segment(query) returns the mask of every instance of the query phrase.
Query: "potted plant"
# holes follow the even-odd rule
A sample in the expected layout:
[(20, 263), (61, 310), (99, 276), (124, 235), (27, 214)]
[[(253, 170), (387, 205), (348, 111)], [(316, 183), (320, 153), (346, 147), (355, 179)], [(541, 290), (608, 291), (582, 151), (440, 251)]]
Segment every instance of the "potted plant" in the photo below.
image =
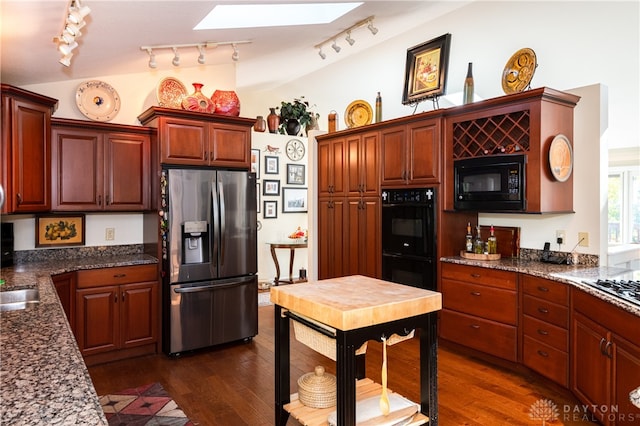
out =
[(299, 134), (301, 126), (308, 126), (312, 121), (312, 114), (314, 114), (316, 119), (318, 115), (308, 111), (309, 103), (302, 95), (300, 98), (296, 98), (291, 102), (282, 101), (280, 108), (280, 125), (278, 130), (280, 134), (297, 135)]

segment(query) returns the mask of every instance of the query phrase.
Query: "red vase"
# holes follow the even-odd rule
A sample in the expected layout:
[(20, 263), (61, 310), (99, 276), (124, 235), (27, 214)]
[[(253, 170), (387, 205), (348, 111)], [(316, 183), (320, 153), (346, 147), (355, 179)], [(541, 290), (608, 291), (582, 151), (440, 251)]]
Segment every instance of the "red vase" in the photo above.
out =
[(191, 111), (210, 113), (213, 113), (215, 109), (214, 103), (205, 95), (201, 91), (203, 84), (199, 83), (192, 83), (195, 89), (194, 93), (190, 95), (185, 97), (182, 101), (181, 105), (183, 109)]
[(240, 102), (237, 94), (233, 91), (216, 90), (213, 94), (211, 98), (215, 106), (215, 113), (218, 114), (230, 116), (240, 116)]
[(276, 114), (275, 109), (276, 108), (268, 108), (270, 109), (270, 113), (267, 117), (267, 119), (268, 129), (270, 133), (275, 134), (277, 131), (280, 124), (280, 119), (279, 115)]
[(259, 132), (264, 132), (266, 129), (266, 122), (263, 116), (257, 116), (256, 121), (253, 127), (254, 131)]

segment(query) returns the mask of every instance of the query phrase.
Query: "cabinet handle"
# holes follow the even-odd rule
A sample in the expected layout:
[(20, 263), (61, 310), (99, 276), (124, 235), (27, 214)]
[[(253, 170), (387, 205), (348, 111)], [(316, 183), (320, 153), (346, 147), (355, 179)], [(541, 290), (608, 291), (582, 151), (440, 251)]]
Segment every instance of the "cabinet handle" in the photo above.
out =
[(549, 313), (548, 309), (540, 307), (539, 306), (538, 310), (540, 313), (547, 314)]
[(126, 277), (126, 274), (125, 273), (122, 273), (118, 274), (114, 274), (113, 277), (116, 278), (121, 278)]
[(538, 286), (538, 290), (542, 292), (547, 292), (550, 290), (547, 288), (542, 286)]
[(102, 197), (100, 194), (98, 197), (98, 205), (101, 206), (102, 204)]
[(125, 302), (125, 293), (123, 290), (122, 295), (122, 302)]
[(608, 341), (604, 338), (605, 337), (601, 338), (599, 345), (599, 347), (601, 354), (606, 356), (606, 353), (604, 352), (604, 348), (603, 344)]
[(479, 274), (474, 273), (469, 275), (471, 275), (471, 277), (475, 278), (479, 278), (482, 276)]
[(105, 198), (105, 204), (107, 207), (110, 203), (110, 198), (108, 194)]
[(613, 358), (613, 354), (611, 349), (613, 344), (612, 343), (611, 341), (607, 341), (607, 342), (604, 348), (604, 355), (611, 359)]
[(17, 193), (16, 195), (17, 203), (18, 205), (22, 204), (22, 198), (20, 193)]
[(477, 297), (481, 296), (481, 293), (476, 291), (473, 291), (469, 293), (473, 296), (477, 296)]
[(117, 303), (118, 301), (118, 295), (119, 294), (115, 293), (114, 298), (114, 303)]
[(480, 329), (480, 326), (476, 324), (472, 324), (471, 323), (470, 328), (476, 329)]
[(548, 331), (540, 329), (537, 330), (538, 334), (545, 336), (547, 336), (549, 334)]
[(541, 350), (538, 350), (537, 352), (540, 356), (545, 357), (545, 358), (549, 356), (550, 355), (546, 352)]

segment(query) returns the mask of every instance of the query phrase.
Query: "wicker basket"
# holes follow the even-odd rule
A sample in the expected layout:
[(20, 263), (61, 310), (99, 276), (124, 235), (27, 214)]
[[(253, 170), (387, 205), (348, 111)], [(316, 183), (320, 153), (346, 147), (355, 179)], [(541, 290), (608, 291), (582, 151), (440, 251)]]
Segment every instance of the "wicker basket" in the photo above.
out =
[(302, 375), (298, 380), (298, 395), (300, 403), (312, 408), (328, 408), (336, 405), (336, 376), (326, 373), (324, 367), (318, 365), (313, 372)]
[[(295, 320), (293, 322), (294, 333), (296, 340), (310, 348), (336, 362), (336, 344), (334, 339), (319, 332)], [(366, 353), (367, 345), (367, 341), (356, 351), (356, 355), (358, 355)]]

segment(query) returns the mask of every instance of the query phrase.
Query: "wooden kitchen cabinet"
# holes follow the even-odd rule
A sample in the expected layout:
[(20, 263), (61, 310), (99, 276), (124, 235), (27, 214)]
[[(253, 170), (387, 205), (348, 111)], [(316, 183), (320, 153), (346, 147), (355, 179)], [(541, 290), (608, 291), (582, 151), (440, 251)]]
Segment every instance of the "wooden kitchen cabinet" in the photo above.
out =
[[(543, 87), (448, 109), (445, 114), (444, 127), (444, 170), (445, 210), (454, 210), (454, 160), (493, 155), (526, 154), (526, 213), (573, 213), (573, 173), (564, 181), (558, 181), (553, 177), (549, 164), (549, 148), (554, 138), (560, 134), (566, 136), (573, 147), (573, 129), (574, 109), (580, 97), (545, 87)], [(568, 158), (564, 161), (573, 161)]]
[[(640, 385), (640, 334), (637, 327), (637, 317), (613, 305), (573, 287), (572, 292), (573, 303), (571, 356), (572, 358), (571, 389), (604, 426), (615, 425), (636, 424), (640, 416), (640, 408), (635, 407), (629, 400), (629, 393)], [(613, 408), (617, 408), (617, 413), (611, 413)]]
[(440, 182), (440, 173), (441, 117), (433, 117), (402, 125), (382, 129), (380, 133), (381, 145), (381, 186), (386, 187), (395, 187), (399, 185), (428, 185)]
[(346, 259), (343, 275), (362, 275), (377, 278), (381, 277), (382, 272), (381, 267), (381, 235), (379, 228), (381, 221), (381, 206), (379, 198), (363, 198), (359, 199), (348, 198), (348, 206), (347, 231), (344, 235), (346, 242)]
[(523, 295), (522, 300), (522, 327), (523, 345), (522, 358), (523, 364), (531, 369), (565, 387), (569, 388), (569, 288), (565, 284), (525, 274), (520, 274), (520, 283)]
[(156, 353), (159, 331), (159, 305), (157, 272), (156, 265), (131, 266), (78, 271), (76, 298), (76, 335), (79, 348), (88, 365), (125, 358), (131, 356), (152, 353)]
[(62, 119), (53, 119), (52, 164), (53, 182), (52, 189), (52, 211), (144, 211), (150, 208), (151, 143), (150, 129), (137, 126), (127, 126)]
[(378, 132), (369, 132), (362, 134), (354, 134), (346, 137), (346, 154), (347, 192), (349, 196), (378, 196), (380, 192), (379, 167), (379, 155)]
[(250, 170), (251, 130), (255, 119), (209, 114), (158, 107), (151, 107), (138, 117), (141, 123), (158, 129), (159, 151), (158, 161), (162, 164), (227, 167)]
[(347, 218), (345, 198), (330, 199), (320, 199), (318, 203), (318, 227), (319, 233), (322, 237), (318, 239), (318, 279), (325, 279), (337, 277), (345, 275), (345, 270), (347, 261), (345, 258), (346, 249), (345, 234), (346, 229), (345, 225)]
[(513, 272), (449, 263), (441, 263), (441, 290), (443, 297), (443, 306), (440, 323), (440, 337), (444, 339), (514, 362), (518, 359), (517, 340), (518, 312), (517, 287), (517, 273)]
[(51, 277), (55, 288), (68, 321), (74, 335), (76, 334), (75, 327), (75, 306), (76, 284), (76, 272), (70, 272), (68, 273), (59, 274)]
[(346, 194), (345, 171), (345, 159), (346, 155), (345, 138), (332, 139), (319, 141), (317, 147), (319, 172), (318, 175), (318, 195), (320, 198), (327, 197), (342, 196)]
[(2, 129), (2, 137), (0, 149), (0, 183), (5, 191), (5, 203), (0, 212), (5, 213), (28, 213), (49, 211), (51, 206), (51, 116), (57, 105), (57, 100), (2, 83), (1, 87)]

